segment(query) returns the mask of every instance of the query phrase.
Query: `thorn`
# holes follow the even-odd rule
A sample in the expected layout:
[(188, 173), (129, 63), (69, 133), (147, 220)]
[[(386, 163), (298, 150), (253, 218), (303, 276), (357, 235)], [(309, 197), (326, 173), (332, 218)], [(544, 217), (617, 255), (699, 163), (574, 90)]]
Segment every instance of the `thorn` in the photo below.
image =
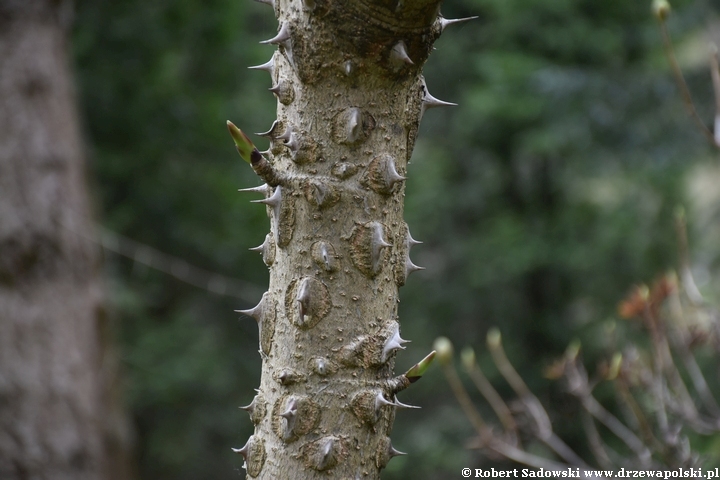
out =
[(291, 126), (288, 125), (284, 133), (276, 138), (283, 140), (283, 145), (287, 146), (292, 152), (298, 151), (298, 145), (297, 138)]
[(280, 139), (285, 142), (289, 141), (293, 132), (292, 126), (288, 125), (287, 126), (284, 132), (280, 135), (275, 138)]
[(287, 146), (292, 152), (296, 152), (299, 148), (297, 138), (294, 132), (292, 132), (288, 141), (283, 142), (283, 145)]
[(295, 417), (297, 413), (297, 402), (295, 398), (291, 398), (288, 404), (288, 406), (285, 412), (284, 412), (279, 415), (289, 421)]
[(401, 64), (413, 65), (414, 63), (409, 57), (407, 52), (407, 48), (405, 42), (401, 40), (392, 48), (390, 55), (390, 59), (395, 62)]
[(406, 180), (406, 177), (402, 176), (397, 172), (394, 160), (391, 156), (387, 162), (386, 167), (387, 173), (386, 177), (388, 189), (392, 189), (393, 186), (398, 182)]
[(247, 462), (247, 457), (249, 453), (251, 441), (253, 440), (253, 436), (250, 436), (247, 441), (245, 445), (241, 448), (240, 449), (232, 448), (232, 451), (243, 456), (243, 457)]
[(288, 403), (287, 409), (279, 415), (286, 420), (286, 427), (283, 436), (286, 440), (292, 437), (294, 428), (297, 418), (297, 400), (293, 397), (291, 397)]
[(424, 242), (415, 240), (410, 233), (409, 228), (408, 226), (407, 233), (407, 237), (406, 237), (408, 248), (412, 247), (412, 246), (421, 244)]
[(455, 103), (443, 101), (436, 98), (431, 95), (426, 91), (423, 100), (423, 105), (425, 109), (438, 107), (451, 106), (457, 106), (457, 104)]
[(285, 371), (283, 371), (278, 377), (279, 380), (282, 385), (287, 385), (292, 377), (292, 376), (289, 372)]
[(269, 61), (265, 63), (260, 65), (252, 66), (248, 67), (249, 69), (266, 71), (272, 75), (273, 75), (274, 71), (275, 64), (274, 59), (274, 55)]
[(383, 237), (384, 233), (382, 225), (378, 222), (373, 222), (373, 242), (380, 247), (389, 247), (392, 245), (386, 241)]
[(316, 361), (316, 369), (317, 373), (321, 375), (325, 375), (327, 372), (327, 368), (325, 360), (319, 357)]
[(407, 455), (407, 453), (396, 450), (392, 445), (390, 445), (388, 453), (391, 458), (396, 456), (400, 456)]
[(268, 89), (269, 91), (276, 95), (279, 95), (282, 87), (281, 85), (283, 84), (279, 83), (278, 84), (273, 86)]
[(246, 188), (242, 189), (238, 189), (238, 192), (252, 192), (265, 194), (269, 193), (269, 189), (270, 187), (266, 184), (265, 184), (255, 187)]
[(373, 222), (371, 226), (372, 230), (371, 247), (371, 260), (373, 272), (378, 273), (381, 267), (382, 253), (383, 249), (392, 246), (384, 238), (384, 229), (381, 223), (377, 222)]
[(262, 244), (256, 247), (249, 248), (249, 251), (257, 252), (262, 253), (264, 250), (266, 246), (267, 242), (267, 236), (266, 238)]
[(399, 401), (396, 395), (394, 397), (394, 402), (396, 407), (401, 408), (416, 409), (420, 409), (421, 407), (420, 406), (416, 406), (405, 404)]
[(362, 132), (362, 118), (361, 111), (357, 108), (351, 108), (350, 111), (347, 126), (347, 141), (350, 143), (354, 143), (359, 137)]
[(448, 106), (457, 106), (457, 104), (440, 100), (432, 96), (429, 92), (424, 78), (422, 78), (421, 83), (423, 90), (423, 94), (421, 110), (421, 118), (424, 113), (427, 109), (432, 108)]
[(323, 470), (327, 468), (333, 459), (333, 452), (334, 442), (331, 437), (325, 444), (322, 448), (321, 453), (322, 455), (321, 460), (317, 466), (319, 470)]
[(440, 16), (440, 22), (441, 32), (445, 30), (445, 28), (451, 25), (462, 23), (473, 20), (478, 18), (478, 16), (473, 16), (469, 17), (455, 19), (446, 19)]
[(281, 26), (280, 30), (276, 36), (270, 39), (259, 42), (262, 44), (271, 44), (276, 45), (281, 44), (285, 42), (290, 39), (290, 31), (288, 22), (283, 22)]
[(256, 2), (266, 4), (272, 6), (274, 9), (275, 4), (274, 0), (255, 0)]
[(320, 253), (326, 270), (329, 271), (331, 270), (331, 265), (327, 245), (325, 242), (321, 242), (320, 247)]
[(417, 271), (425, 270), (426, 268), (415, 265), (407, 255), (406, 260), (405, 269), (406, 277), (410, 274), (416, 271)]
[(379, 392), (376, 397), (375, 400), (375, 405), (376, 415), (380, 416), (379, 415), (379, 411), (381, 407), (386, 406), (396, 406), (395, 403), (391, 402), (386, 399), (385, 398), (382, 392)]
[(279, 206), (282, 198), (281, 189), (279, 185), (275, 190), (272, 196), (263, 199), (257, 200), (252, 200), (251, 203), (261, 203), (275, 208)]
[(259, 303), (254, 307), (250, 309), (244, 310), (235, 310), (235, 312), (248, 316), (254, 319), (259, 323), (262, 319), (263, 311), (263, 307), (267, 293), (266, 291), (263, 295)]
[(239, 408), (252, 414), (255, 409), (257, 397), (257, 394), (253, 399), (251, 403), (246, 406), (243, 406), (239, 407)]
[(269, 138), (272, 139), (274, 138), (275, 131), (278, 125), (278, 121), (276, 120), (275, 120), (268, 131), (266, 132), (260, 133), (256, 133), (256, 135)]
[(406, 349), (403, 345), (405, 343), (409, 343), (409, 341), (405, 340), (400, 337), (399, 330), (399, 325), (397, 322), (394, 327), (391, 335), (386, 342), (384, 346), (381, 358), (381, 362), (384, 363), (386, 362), (390, 354), (399, 349)]
[(310, 304), (310, 277), (305, 277), (299, 286), (297, 295), (296, 300), (299, 305), (299, 323), (302, 325), (311, 319), (308, 316)]

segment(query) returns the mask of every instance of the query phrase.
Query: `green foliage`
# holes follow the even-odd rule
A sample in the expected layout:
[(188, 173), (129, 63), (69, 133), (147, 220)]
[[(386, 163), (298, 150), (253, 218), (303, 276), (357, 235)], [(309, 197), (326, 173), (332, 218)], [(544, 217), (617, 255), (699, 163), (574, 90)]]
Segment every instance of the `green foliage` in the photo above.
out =
[[(707, 149), (685, 114), (661, 54), (661, 45), (648, 2), (453, 0), (442, 8), (448, 19), (479, 14), (479, 20), (447, 28), (428, 64), (425, 75), (432, 95), (461, 105), (427, 112), (407, 179), (407, 219), (414, 237), (426, 242), (413, 250), (413, 261), (429, 269), (414, 275), (403, 289), (400, 316), (404, 336), (414, 341), (398, 358), (397, 372), (403, 372), (426, 353), (434, 337), (447, 334), (458, 346), (481, 345), (487, 329), (496, 324), (502, 330), (509, 356), (533, 389), (540, 388), (540, 398), (559, 398), (540, 377), (539, 365), (562, 352), (572, 337), (580, 336), (590, 352), (598, 335), (597, 322), (613, 315), (616, 303), (634, 281), (650, 278), (676, 263), (671, 209), (684, 199), (683, 175)], [(265, 131), (275, 117), (275, 103), (266, 74), (245, 69), (267, 61), (273, 49), (256, 44), (277, 29), (269, 7), (248, 0), (78, 2), (74, 44), (80, 94), (90, 147), (91, 170), (104, 226), (204, 268), (265, 287), (268, 276), (260, 258), (246, 249), (261, 243), (269, 226), (264, 208), (251, 205), (235, 190), (261, 183), (234, 153), (224, 125), (227, 118), (242, 118), (246, 131)], [(242, 462), (229, 448), (242, 445), (253, 429), (246, 414), (234, 407), (249, 402), (258, 383), (257, 326), (249, 319), (237, 321), (232, 309), (252, 307), (259, 296), (230, 300), (178, 282), (173, 278), (109, 255), (107, 261), (120, 331), (129, 404), (135, 422), (141, 475), (149, 479), (237, 478)], [(456, 477), (459, 468), (481, 460), (462, 449), (470, 431), (434, 368), (402, 395), (402, 402), (423, 405), (425, 410), (400, 413), (393, 436), (394, 446), (412, 455), (391, 461), (385, 479)], [(679, 39), (700, 24), (701, 8), (686, 1), (674, 3), (670, 26)], [(689, 78), (708, 114), (710, 86), (704, 68)]]

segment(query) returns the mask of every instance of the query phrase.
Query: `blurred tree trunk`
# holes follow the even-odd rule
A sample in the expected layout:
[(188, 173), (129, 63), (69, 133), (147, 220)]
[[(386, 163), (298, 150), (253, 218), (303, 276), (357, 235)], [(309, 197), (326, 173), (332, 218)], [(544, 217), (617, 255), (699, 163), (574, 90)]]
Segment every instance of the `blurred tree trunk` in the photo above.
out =
[(277, 36), (267, 42), (279, 46), (270, 63), (262, 67), (272, 73), (273, 91), (278, 98), (277, 121), (270, 130), (271, 146), (266, 159), (256, 152), (252, 159), (253, 168), (271, 188), (265, 190), (272, 229), (261, 249), (270, 270), (270, 286), (257, 308), (244, 312), (258, 320), (263, 368), (259, 392), (248, 409), (256, 426), (255, 433), (239, 452), (245, 456), (248, 475), (264, 479), (379, 478), (380, 471), (396, 453), (389, 440), (395, 413), (395, 394), (409, 385), (409, 378), (393, 374), (395, 353), (402, 348), (397, 311), (400, 287), (416, 266), (409, 260), (409, 248), (415, 243), (403, 218), (405, 174), (424, 109), (444, 105), (429, 94), (420, 71), (445, 23), (438, 15), (440, 0), (363, 0), (294, 2), (282, 0), (272, 2), (280, 24)]
[(71, 13), (70, 2), (43, 0), (0, 0), (0, 477), (4, 479), (128, 479), (127, 426), (114, 388), (116, 367), (110, 349), (107, 317), (104, 308), (97, 247), (88, 238), (91, 231), (89, 200), (84, 175), (84, 161), (68, 56), (67, 31)]

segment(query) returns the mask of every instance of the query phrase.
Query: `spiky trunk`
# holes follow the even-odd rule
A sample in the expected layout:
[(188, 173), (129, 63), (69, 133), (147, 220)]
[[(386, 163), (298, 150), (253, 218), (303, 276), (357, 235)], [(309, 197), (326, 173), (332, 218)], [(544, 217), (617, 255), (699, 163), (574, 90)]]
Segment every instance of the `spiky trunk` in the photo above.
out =
[(256, 319), (260, 329), (260, 351), (263, 361), (261, 386), (253, 402), (247, 408), (256, 428), (245, 447), (236, 451), (245, 457), (248, 476), (265, 479), (306, 478), (379, 479), (379, 472), (396, 452), (388, 439), (397, 406), (395, 394), (411, 383), (413, 374), (393, 376), (394, 355), (402, 347), (397, 312), (399, 288), (417, 267), (409, 259), (409, 248), (415, 244), (403, 219), (404, 179), (421, 117), (427, 107), (446, 105), (429, 95), (420, 70), (447, 21), (438, 16), (440, 0), (304, 0), (268, 0), (279, 21), (278, 35), (265, 42), (279, 47), (269, 62), (258, 67), (272, 74), (272, 91), (278, 99), (277, 120), (266, 134), (272, 144), (267, 152), (251, 152), (240, 133), (230, 124), (240, 151), (267, 185), (258, 189), (271, 219), (271, 231), (259, 250), (270, 269), (270, 286), (257, 307), (242, 312)]

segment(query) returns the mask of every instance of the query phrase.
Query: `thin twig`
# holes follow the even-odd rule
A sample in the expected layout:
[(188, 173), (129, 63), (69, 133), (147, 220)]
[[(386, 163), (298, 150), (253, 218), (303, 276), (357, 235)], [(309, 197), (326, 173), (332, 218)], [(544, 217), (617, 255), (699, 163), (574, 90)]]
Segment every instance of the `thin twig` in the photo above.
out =
[(466, 416), (481, 438), (486, 439), (492, 435), (489, 428), (478, 411), (475, 407), (452, 364), (443, 365), (442, 370), (457, 400)]
[(549, 470), (559, 470), (567, 468), (567, 466), (529, 453), (505, 442), (495, 436), (475, 407), (452, 364), (445, 364), (442, 369), (445, 376), (455, 396), (463, 411), (479, 435), (478, 448), (488, 448), (509, 459), (534, 468)]
[(626, 382), (625, 378), (620, 374), (615, 380), (614, 385), (624, 404), (629, 407), (628, 409), (636, 420), (637, 426), (646, 443), (653, 446), (654, 449), (661, 449), (662, 447), (660, 443), (653, 433), (651, 426), (647, 418), (642, 409), (635, 399)]
[(527, 412), (533, 419), (536, 425), (538, 438), (568, 463), (572, 465), (587, 468), (587, 464), (559, 437), (554, 433), (549, 416), (543, 405), (527, 386), (514, 368), (504, 352), (500, 335), (496, 329), (488, 333), (488, 347), (497, 368), (519, 397)]
[(534, 420), (537, 425), (540, 438), (548, 436), (552, 429), (551, 422), (547, 413), (539, 400), (530, 390), (516, 371), (507, 357), (502, 346), (500, 334), (497, 330), (492, 330), (488, 335), (488, 339), (487, 344), (494, 362), (501, 374), (519, 397), (528, 412)]
[(475, 360), (473, 354), (473, 361), (463, 361), (466, 371), (477, 388), (489, 404), (506, 430), (516, 435), (517, 430), (517, 426), (510, 410), (504, 401), (488, 380)]
[(670, 308), (675, 321), (674, 323), (677, 334), (670, 336), (673, 346), (678, 353), (692, 382), (694, 387), (708, 411), (716, 417), (720, 418), (720, 408), (709, 387), (696, 360), (688, 346), (689, 334), (679, 294), (676, 288), (670, 295)]
[(606, 450), (606, 446), (602, 440), (596, 427), (592, 417), (586, 412), (583, 412), (582, 418), (584, 430), (589, 441), (589, 446), (594, 456), (601, 468), (608, 470), (613, 470), (615, 466), (609, 457)]
[(627, 445), (638, 457), (643, 465), (648, 465), (651, 458), (651, 453), (639, 438), (601, 405), (593, 396), (587, 395), (580, 398), (583, 406), (590, 414), (603, 424)]
[(718, 61), (718, 48), (713, 42), (711, 45), (710, 66), (716, 110), (715, 117), (714, 130), (715, 142), (718, 143), (718, 136), (720, 136), (720, 65)]
[(717, 148), (720, 148), (713, 134), (707, 127), (699, 115), (694, 104), (689, 89), (677, 60), (665, 20), (661, 18), (659, 22), (664, 50), (670, 64), (675, 80), (680, 92), (683, 102), (688, 113), (693, 119), (700, 130), (705, 136), (711, 144)]

